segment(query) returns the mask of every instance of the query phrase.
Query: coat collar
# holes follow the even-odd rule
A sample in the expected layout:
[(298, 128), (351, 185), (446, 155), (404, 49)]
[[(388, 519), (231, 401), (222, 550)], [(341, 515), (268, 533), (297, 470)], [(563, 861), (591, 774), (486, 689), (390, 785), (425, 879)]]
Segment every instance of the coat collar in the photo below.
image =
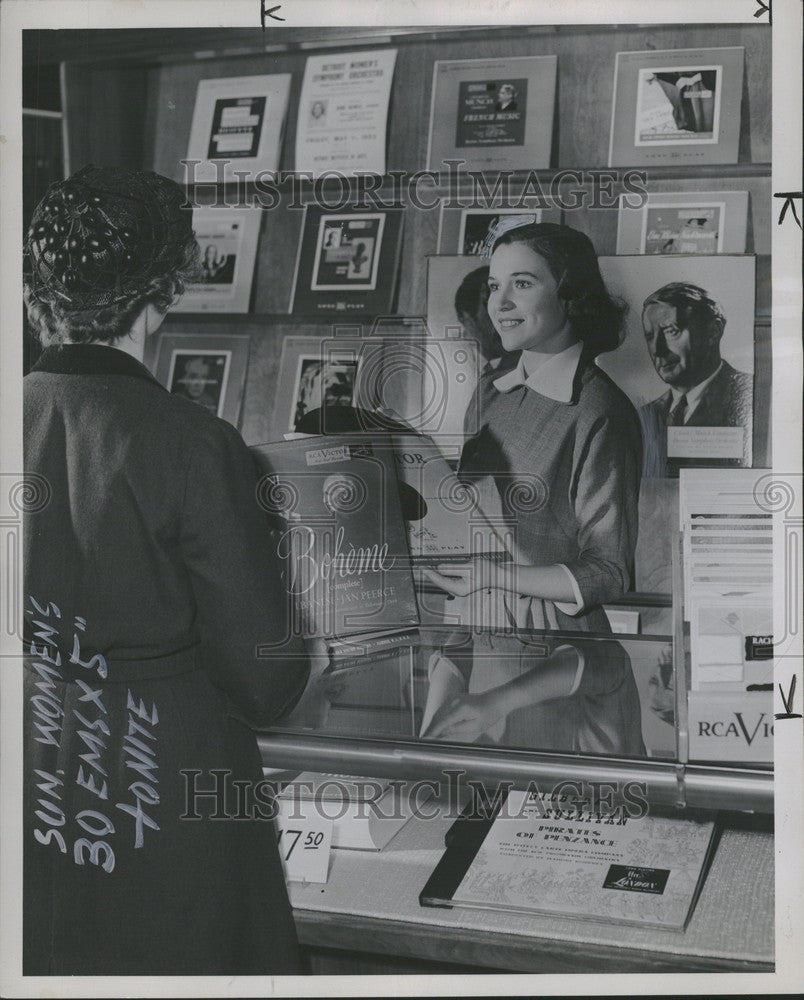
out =
[(31, 370), (37, 372), (73, 375), (125, 375), (146, 380), (163, 388), (146, 367), (130, 355), (114, 347), (95, 344), (63, 344), (46, 348)]

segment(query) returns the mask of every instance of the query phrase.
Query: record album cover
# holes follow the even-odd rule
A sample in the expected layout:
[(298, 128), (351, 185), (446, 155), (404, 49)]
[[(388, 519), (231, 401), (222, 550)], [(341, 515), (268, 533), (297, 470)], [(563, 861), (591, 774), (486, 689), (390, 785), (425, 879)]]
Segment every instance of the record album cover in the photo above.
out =
[(349, 435), (302, 438), (252, 447), (262, 474), (258, 491), (261, 504), (276, 526), (277, 555), (288, 568), (286, 588), (293, 601), (298, 625), (307, 636), (342, 636), (369, 630), (402, 628), (419, 622), (408, 555), (407, 533), (402, 515), (393, 451), (387, 439)]

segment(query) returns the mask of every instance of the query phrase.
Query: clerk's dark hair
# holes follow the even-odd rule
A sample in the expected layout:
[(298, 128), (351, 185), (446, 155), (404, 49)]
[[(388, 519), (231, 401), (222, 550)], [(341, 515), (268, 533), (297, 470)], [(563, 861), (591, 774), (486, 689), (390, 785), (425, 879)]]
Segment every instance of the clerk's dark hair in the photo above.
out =
[(626, 305), (609, 294), (601, 275), (595, 250), (591, 241), (585, 234), (568, 226), (551, 223), (531, 223), (505, 231), (495, 242), (493, 252), (503, 245), (523, 244), (545, 259), (556, 282), (560, 299), (564, 302), (570, 324), (573, 332), (593, 356), (616, 349), (622, 344)]

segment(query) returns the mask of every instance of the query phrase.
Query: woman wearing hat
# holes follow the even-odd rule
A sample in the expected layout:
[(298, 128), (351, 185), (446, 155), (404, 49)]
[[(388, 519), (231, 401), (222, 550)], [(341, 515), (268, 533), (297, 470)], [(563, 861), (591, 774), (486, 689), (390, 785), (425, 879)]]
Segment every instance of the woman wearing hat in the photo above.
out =
[(256, 742), (249, 725), (267, 725), (296, 702), (308, 676), (308, 662), (300, 642), (289, 635), (286, 598), (265, 518), (257, 503), (251, 455), (234, 428), (185, 398), (167, 392), (142, 364), (146, 336), (153, 334), (188, 280), (198, 280), (198, 250), (181, 189), (156, 173), (90, 167), (51, 188), (36, 210), (26, 244), (26, 301), (30, 324), (46, 349), (24, 382), (25, 469), (42, 488), (43, 501), (25, 522), (25, 743), (24, 970), (26, 974), (274, 974), (300, 971), (295, 933), (274, 837)]

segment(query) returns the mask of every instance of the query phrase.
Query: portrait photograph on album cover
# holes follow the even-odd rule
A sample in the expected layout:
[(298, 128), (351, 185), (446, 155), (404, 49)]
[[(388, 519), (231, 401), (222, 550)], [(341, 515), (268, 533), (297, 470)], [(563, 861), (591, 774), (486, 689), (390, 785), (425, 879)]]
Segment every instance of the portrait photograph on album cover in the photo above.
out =
[(187, 333), (172, 324), (164, 327), (157, 336), (156, 355), (151, 367), (157, 379), (172, 393), (188, 399), (217, 416), (238, 427), (248, 362), (250, 337), (243, 334), (209, 333)]
[(185, 292), (174, 308), (178, 312), (246, 313), (249, 307), (262, 212), (255, 208), (236, 209), (207, 207), (194, 209), (193, 225), (200, 252), (200, 281), (190, 283)]
[(230, 352), (203, 351), (199, 352), (180, 349), (176, 349), (172, 351), (167, 387), (170, 392), (183, 396), (217, 416), (221, 414), (225, 400), (231, 356)]

